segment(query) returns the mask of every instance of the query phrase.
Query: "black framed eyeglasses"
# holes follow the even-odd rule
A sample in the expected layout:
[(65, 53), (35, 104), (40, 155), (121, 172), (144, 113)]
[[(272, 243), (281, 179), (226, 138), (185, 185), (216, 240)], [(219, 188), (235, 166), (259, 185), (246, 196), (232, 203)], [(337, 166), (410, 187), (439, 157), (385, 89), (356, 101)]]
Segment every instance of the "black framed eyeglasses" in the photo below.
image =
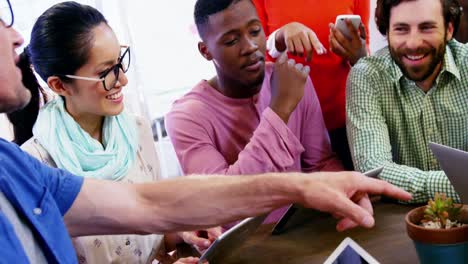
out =
[(14, 22), (14, 15), (11, 4), (9, 0), (0, 0), (0, 21), (4, 26), (8, 28), (12, 27), (12, 26)]
[(123, 50), (122, 54), (118, 60), (117, 64), (116, 64), (105, 71), (97, 78), (88, 77), (72, 75), (64, 75), (65, 77), (73, 79), (85, 80), (90, 81), (102, 82), (104, 89), (108, 91), (112, 90), (115, 86), (119, 78), (120, 71), (126, 73), (130, 66), (130, 57), (131, 59), (130, 51), (130, 47), (121, 45), (121, 49)]

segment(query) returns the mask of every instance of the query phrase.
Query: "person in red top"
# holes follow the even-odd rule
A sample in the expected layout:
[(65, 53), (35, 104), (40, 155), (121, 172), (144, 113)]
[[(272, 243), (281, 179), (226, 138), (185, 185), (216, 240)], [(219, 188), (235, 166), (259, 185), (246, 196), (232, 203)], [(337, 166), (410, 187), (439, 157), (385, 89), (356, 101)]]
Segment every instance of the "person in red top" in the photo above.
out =
[[(338, 154), (346, 169), (353, 169), (353, 167), (346, 135), (345, 120), (345, 90), (347, 77), (351, 67), (362, 57), (367, 55), (366, 43), (369, 44), (368, 33), (368, 25), (370, 9), (370, 0), (345, 0), (328, 2), (317, 0), (253, 0), (266, 34), (270, 39), (275, 38), (276, 49), (281, 52), (286, 50), (300, 63), (311, 66), (310, 75), (320, 102), (326, 125), (329, 132), (333, 150)], [(348, 20), (347, 23), (353, 37), (347, 40), (333, 25), (337, 16), (343, 14), (355, 14), (361, 16), (362, 25), (359, 31), (354, 29)], [(287, 47), (282, 47), (280, 43), (288, 43)]]

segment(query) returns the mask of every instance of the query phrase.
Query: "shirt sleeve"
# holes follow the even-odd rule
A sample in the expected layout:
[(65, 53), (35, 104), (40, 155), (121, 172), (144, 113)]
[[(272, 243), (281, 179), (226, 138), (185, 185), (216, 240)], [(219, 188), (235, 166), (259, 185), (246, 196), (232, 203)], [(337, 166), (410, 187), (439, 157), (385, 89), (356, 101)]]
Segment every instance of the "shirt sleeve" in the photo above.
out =
[(231, 175), (248, 174), (256, 174), (260, 173), (286, 171), (293, 166), (300, 156), (304, 149), (301, 143), (283, 121), (270, 108), (266, 108), (261, 115), (260, 123), (250, 139), (249, 143), (239, 152), (237, 160), (231, 164), (226, 161), (224, 157), (216, 147), (214, 142), (204, 126), (203, 120), (199, 120), (194, 116), (182, 111), (174, 111), (168, 114), (166, 126), (183, 170), (185, 174), (201, 173), (205, 174), (212, 173)]
[(267, 51), (269, 56), (274, 60), (279, 57), (282, 53), (283, 52), (279, 52), (276, 48), (276, 35), (279, 29), (278, 29), (271, 33), (268, 37), (266, 45)]
[(357, 170), (362, 172), (382, 166), (385, 167), (379, 177), (411, 193), (414, 196), (410, 203), (423, 203), (433, 197), (435, 192), (445, 192), (449, 197), (453, 197), (455, 201), (460, 202), (459, 198), (443, 171), (424, 171), (417, 168), (396, 164), (392, 158), (392, 148), (386, 123), (380, 107), (380, 102), (378, 93), (376, 89), (379, 85), (378, 77), (379, 73), (361, 62), (354, 66), (348, 79), (346, 95), (347, 94), (346, 106), (347, 112), (347, 129), (349, 142), (354, 164)]
[(62, 215), (65, 215), (68, 210), (72, 205), (81, 189), (83, 182), (83, 178), (72, 174), (63, 170), (49, 167), (28, 154), (28, 159), (30, 163), (35, 170), (37, 175), (42, 178), (40, 179), (46, 186), (53, 197)]
[(361, 19), (362, 22), (365, 28), (367, 38), (366, 39), (366, 44), (368, 52), (370, 49), (370, 33), (369, 28), (370, 8), (370, 0), (354, 0), (354, 11), (353, 9), (354, 14), (359, 15), (360, 15)]
[(304, 172), (325, 171), (340, 171), (344, 170), (341, 162), (333, 152), (331, 146), (328, 132), (324, 122), (320, 104), (310, 77), (308, 77), (305, 88), (305, 100), (301, 101), (304, 113), (301, 115), (304, 117), (302, 133), (302, 141), (305, 151), (301, 157), (301, 167)]

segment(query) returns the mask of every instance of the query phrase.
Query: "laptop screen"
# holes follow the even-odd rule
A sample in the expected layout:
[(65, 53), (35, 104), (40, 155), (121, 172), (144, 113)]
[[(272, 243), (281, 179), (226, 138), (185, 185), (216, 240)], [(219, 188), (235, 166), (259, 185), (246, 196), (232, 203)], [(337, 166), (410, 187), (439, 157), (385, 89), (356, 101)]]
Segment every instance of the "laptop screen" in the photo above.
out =
[(453, 148), (439, 144), (430, 142), (429, 147), (432, 151), (439, 162), (440, 166), (447, 176), (450, 182), (461, 199), (462, 203), (468, 203), (468, 152), (467, 152)]

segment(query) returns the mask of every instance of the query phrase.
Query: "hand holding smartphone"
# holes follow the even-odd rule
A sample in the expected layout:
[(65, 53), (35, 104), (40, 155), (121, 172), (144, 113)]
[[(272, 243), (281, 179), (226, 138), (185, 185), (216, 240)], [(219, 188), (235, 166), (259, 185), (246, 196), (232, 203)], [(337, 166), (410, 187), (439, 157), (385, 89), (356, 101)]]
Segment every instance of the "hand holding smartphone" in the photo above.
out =
[(361, 17), (358, 15), (338, 15), (335, 22), (335, 26), (346, 38), (351, 39), (352, 39), (352, 35), (346, 23), (346, 20), (350, 20), (355, 29), (359, 32), (359, 27), (361, 23)]

